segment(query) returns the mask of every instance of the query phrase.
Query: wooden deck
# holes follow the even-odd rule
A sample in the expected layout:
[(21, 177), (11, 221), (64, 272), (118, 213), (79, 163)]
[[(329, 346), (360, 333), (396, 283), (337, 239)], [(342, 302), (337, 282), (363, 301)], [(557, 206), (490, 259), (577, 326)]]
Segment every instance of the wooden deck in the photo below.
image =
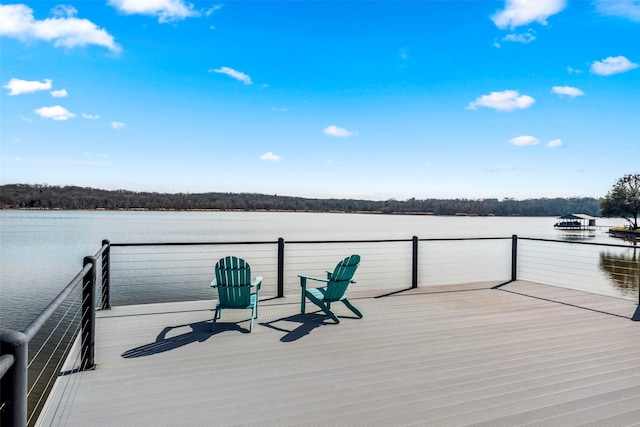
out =
[(400, 426), (530, 426), (640, 426), (640, 323), (632, 321), (636, 308), (634, 302), (525, 282), (514, 282), (493, 290), (494, 282), (411, 290), (385, 296), (351, 292), (352, 301), (366, 316), (357, 320), (339, 303), (334, 308), (342, 320), (337, 326), (318, 314), (298, 315), (299, 296), (263, 301), (252, 334), (247, 333), (248, 321), (229, 323), (232, 318), (247, 319), (245, 312), (225, 311), (214, 335), (211, 331), (212, 301), (120, 307), (100, 313), (97, 327), (96, 370), (60, 376), (38, 424), (42, 425), (83, 426)]

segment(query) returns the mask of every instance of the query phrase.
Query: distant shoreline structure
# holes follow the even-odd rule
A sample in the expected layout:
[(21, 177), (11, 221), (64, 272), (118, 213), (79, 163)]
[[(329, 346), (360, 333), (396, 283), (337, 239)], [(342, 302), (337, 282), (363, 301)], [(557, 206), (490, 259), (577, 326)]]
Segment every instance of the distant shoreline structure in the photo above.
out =
[(636, 240), (640, 240), (640, 230), (630, 230), (624, 227), (610, 227), (608, 232), (611, 236), (619, 238)]

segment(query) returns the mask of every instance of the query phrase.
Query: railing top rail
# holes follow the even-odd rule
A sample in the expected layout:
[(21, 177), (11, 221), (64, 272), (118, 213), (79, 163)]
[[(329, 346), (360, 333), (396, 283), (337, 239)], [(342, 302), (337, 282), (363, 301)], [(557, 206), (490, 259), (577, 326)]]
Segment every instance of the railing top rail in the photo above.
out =
[(277, 244), (279, 241), (247, 241), (245, 242), (234, 241), (230, 242), (156, 242), (134, 243), (136, 242), (128, 243), (111, 243), (110, 246), (113, 247), (125, 247), (148, 246), (196, 246), (219, 245), (249, 245), (272, 244)]
[[(252, 241), (244, 242), (240, 241), (224, 242), (155, 242), (137, 243), (133, 242), (125, 243), (111, 243), (111, 247), (159, 246), (196, 246), (219, 245), (249, 245), (272, 244), (278, 244), (277, 240), (273, 241)], [(325, 244), (348, 243), (383, 243), (406, 242), (411, 242), (413, 238), (405, 238), (403, 239), (345, 239), (323, 240), (287, 240), (286, 244)], [(420, 238), (419, 241), (476, 240), (502, 240), (511, 239), (511, 236), (507, 237), (481, 237), (459, 238)]]
[(90, 264), (86, 264), (83, 268), (60, 293), (27, 327), (23, 332), (27, 337), (29, 341), (33, 338), (42, 327), (77, 286), (82, 283), (84, 276), (90, 271), (92, 267)]
[(420, 238), (417, 240), (422, 241), (461, 241), (484, 240), (511, 240), (513, 236), (510, 236), (506, 237), (478, 237), (456, 238)]
[(109, 248), (110, 244), (106, 239), (104, 242), (103, 240), (103, 244), (96, 254), (94, 256), (97, 258), (101, 257), (105, 251)]
[(378, 243), (401, 242), (410, 242), (413, 240), (409, 238), (410, 239), (374, 239), (352, 240), (347, 239), (345, 240), (298, 240), (286, 241), (287, 244), (323, 244), (346, 243)]
[(4, 376), (14, 363), (14, 356), (10, 354), (0, 355), (0, 379)]
[[(148, 246), (186, 246), (231, 245), (250, 245), (273, 244), (278, 244), (277, 240), (273, 241), (253, 241), (243, 242), (239, 241), (225, 242), (167, 242), (133, 243), (111, 243), (111, 247), (125, 247)], [(371, 239), (351, 240), (348, 239), (344, 240), (296, 240), (286, 241), (287, 244), (315, 244), (328, 243), (332, 244), (337, 243), (375, 243), (398, 242), (410, 242), (412, 239)]]
[[(200, 242), (147, 242), (109, 243), (113, 247), (138, 247), (161, 246), (213, 246), (236, 245), (265, 245), (278, 244), (277, 240), (272, 241), (240, 241), (210, 242), (206, 241)], [(289, 240), (285, 242), (288, 244), (328, 244), (351, 243), (381, 243), (404, 242), (412, 242), (411, 238), (403, 239), (349, 239), (327, 240)], [(574, 244), (627, 248), (635, 246), (629, 245), (575, 241), (541, 238), (522, 237), (518, 236), (519, 240), (541, 241)], [(431, 238), (418, 238), (418, 241), (466, 241), (499, 240), (510, 240), (514, 236), (503, 236), (501, 237), (465, 237), (455, 238), (451, 237)], [(106, 249), (107, 245), (104, 245), (96, 255), (97, 258)]]
[(560, 243), (571, 244), (588, 245), (595, 246), (614, 247), (623, 248), (637, 248), (637, 246), (630, 245), (612, 244), (607, 243), (587, 242), (578, 241), (562, 240), (552, 239), (538, 238), (518, 237), (519, 240), (539, 241)]

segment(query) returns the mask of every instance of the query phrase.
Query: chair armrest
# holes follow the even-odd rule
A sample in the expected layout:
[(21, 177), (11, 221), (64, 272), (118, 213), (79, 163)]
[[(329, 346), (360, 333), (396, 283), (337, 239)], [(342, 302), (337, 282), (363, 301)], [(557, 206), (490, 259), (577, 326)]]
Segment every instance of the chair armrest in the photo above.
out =
[(317, 278), (305, 275), (298, 275), (298, 277), (308, 279), (322, 282), (327, 283), (331, 281), (329, 279), (325, 279)]
[(216, 279), (215, 278), (211, 281), (211, 285), (210, 286), (214, 288), (218, 286), (217, 283)]
[[(330, 271), (326, 271), (327, 275), (327, 280), (328, 278), (327, 282), (330, 281), (331, 277), (333, 273)], [(352, 280), (348, 281), (351, 283), (356, 283), (356, 281)]]
[(260, 289), (262, 280), (263, 280), (263, 277), (259, 276), (257, 276), (251, 285), (253, 287), (257, 287), (257, 289)]

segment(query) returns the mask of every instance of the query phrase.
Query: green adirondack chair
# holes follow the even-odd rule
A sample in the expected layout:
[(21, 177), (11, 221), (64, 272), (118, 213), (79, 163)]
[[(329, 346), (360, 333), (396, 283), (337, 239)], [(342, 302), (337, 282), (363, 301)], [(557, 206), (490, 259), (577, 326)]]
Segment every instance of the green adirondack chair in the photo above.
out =
[[(211, 287), (217, 288), (218, 294), (218, 301), (215, 310), (215, 315), (213, 320), (212, 331), (215, 331), (216, 320), (221, 318), (222, 309), (251, 309), (251, 315), (249, 332), (252, 331), (253, 322), (258, 314), (259, 291), (263, 277), (257, 277), (252, 283), (251, 278), (251, 270), (249, 264), (243, 259), (233, 256), (228, 256), (219, 260), (215, 266), (215, 278), (211, 283)], [(255, 288), (255, 292), (251, 291)]]
[[(302, 289), (301, 300), (301, 313), (305, 313), (305, 299), (307, 298), (321, 309), (328, 316), (336, 323), (339, 323), (339, 319), (331, 310), (331, 303), (339, 301), (343, 302), (349, 310), (350, 310), (360, 318), (363, 317), (362, 313), (350, 303), (345, 293), (350, 283), (356, 283), (352, 279), (360, 262), (360, 255), (351, 255), (338, 263), (333, 272), (327, 272), (327, 279), (322, 279), (299, 274)], [(307, 280), (312, 280), (326, 283), (326, 286), (314, 288), (307, 288)]]

